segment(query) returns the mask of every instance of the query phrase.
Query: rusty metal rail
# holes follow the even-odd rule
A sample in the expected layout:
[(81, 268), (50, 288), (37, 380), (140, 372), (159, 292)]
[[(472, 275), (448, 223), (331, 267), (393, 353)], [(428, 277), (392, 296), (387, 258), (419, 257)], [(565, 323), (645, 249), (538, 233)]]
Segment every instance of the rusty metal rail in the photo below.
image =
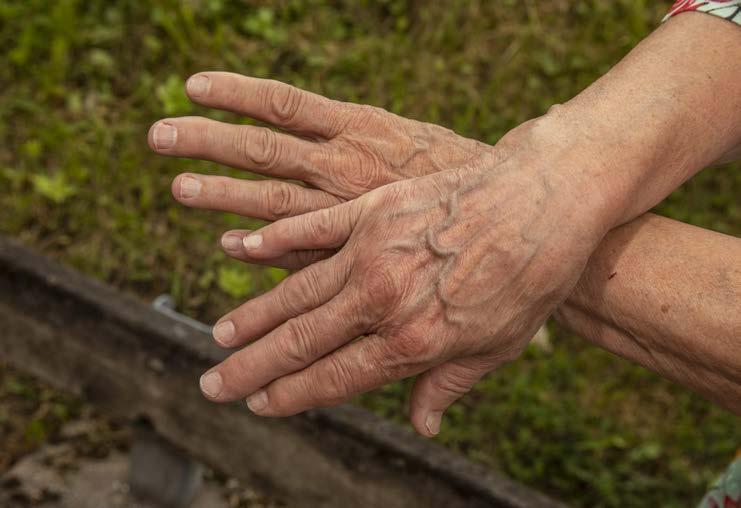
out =
[(251, 415), (241, 404), (215, 405), (203, 399), (197, 385), (198, 375), (224, 356), (207, 335), (101, 283), (81, 275), (0, 236), (0, 354), (5, 361), (90, 402), (114, 417), (146, 418), (161, 436), (191, 455), (232, 476), (250, 481), (285, 501), (288, 506), (409, 508), (414, 507), (552, 507), (563, 506), (497, 473), (463, 459), (440, 446), (352, 405), (316, 411), (288, 419), (264, 419)]

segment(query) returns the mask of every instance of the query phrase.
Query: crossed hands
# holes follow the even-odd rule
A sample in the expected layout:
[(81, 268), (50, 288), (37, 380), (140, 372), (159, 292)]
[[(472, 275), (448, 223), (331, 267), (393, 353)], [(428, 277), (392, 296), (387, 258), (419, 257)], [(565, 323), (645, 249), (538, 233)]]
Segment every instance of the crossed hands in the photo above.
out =
[(299, 269), (274, 288), (226, 314), (214, 327), (214, 340), (235, 352), (201, 377), (201, 389), (209, 399), (220, 402), (246, 398), (250, 410), (263, 416), (286, 416), (317, 407), (334, 406), (364, 392), (405, 377), (417, 375), (410, 406), (412, 426), (425, 437), (438, 433), (443, 412), (487, 373), (518, 357), (534, 333), (574, 287), (589, 257), (610, 225), (600, 213), (599, 197), (579, 171), (587, 155), (559, 148), (564, 132), (554, 113), (527, 123), (510, 132), (494, 147), (463, 137), (441, 127), (406, 119), (374, 107), (337, 102), (278, 82), (210, 71), (189, 78), (186, 88), (190, 99), (205, 106), (233, 111), (276, 126), (281, 133), (264, 127), (232, 125), (196, 117), (159, 120), (149, 131), (149, 145), (159, 154), (210, 160), (277, 178), (304, 182), (306, 186), (282, 180), (253, 181), (184, 173), (173, 181), (173, 196), (187, 206), (226, 211), (275, 222), (257, 231), (228, 231), (221, 239), (227, 255), (247, 262)]

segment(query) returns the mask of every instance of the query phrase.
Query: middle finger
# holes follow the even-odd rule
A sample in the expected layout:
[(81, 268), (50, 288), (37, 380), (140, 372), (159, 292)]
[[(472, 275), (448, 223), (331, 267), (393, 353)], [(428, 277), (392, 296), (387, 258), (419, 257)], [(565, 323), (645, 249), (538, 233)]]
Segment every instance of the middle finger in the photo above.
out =
[(349, 291), (344, 291), (317, 309), (289, 320), (261, 339), (234, 353), (224, 361), (206, 373), (201, 380), (201, 388), (205, 395), (214, 401), (229, 401), (245, 397), (273, 380), (301, 370), (363, 333), (369, 325), (360, 310), (357, 298)]

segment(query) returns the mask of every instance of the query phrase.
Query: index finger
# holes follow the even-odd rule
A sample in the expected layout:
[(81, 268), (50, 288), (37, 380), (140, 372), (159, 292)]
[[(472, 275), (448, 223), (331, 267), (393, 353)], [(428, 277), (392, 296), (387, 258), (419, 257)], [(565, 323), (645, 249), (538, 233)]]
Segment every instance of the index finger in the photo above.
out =
[(299, 316), (290, 319), (265, 336), (231, 355), (221, 363), (210, 370), (201, 378), (201, 387), (204, 394), (213, 401), (225, 401), (234, 400), (247, 396), (274, 379), (301, 370), (326, 354), (341, 346), (364, 332), (367, 325), (358, 309), (356, 301), (345, 294), (341, 293), (320, 307)]
[(186, 92), (192, 101), (205, 106), (239, 113), (274, 125), (285, 130), (319, 136), (328, 139), (335, 137), (346, 123), (348, 115), (346, 104), (306, 91), (278, 81), (251, 77), (225, 72), (203, 72), (191, 76), (186, 83)]

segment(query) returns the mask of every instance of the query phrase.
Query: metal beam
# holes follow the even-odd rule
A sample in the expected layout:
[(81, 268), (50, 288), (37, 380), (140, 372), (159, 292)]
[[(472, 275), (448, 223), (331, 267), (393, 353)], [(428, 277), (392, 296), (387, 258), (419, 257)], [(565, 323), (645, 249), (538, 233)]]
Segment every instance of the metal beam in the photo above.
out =
[(470, 462), (440, 446), (362, 409), (350, 406), (314, 411), (287, 419), (265, 419), (254, 416), (241, 404), (218, 405), (207, 402), (200, 394), (197, 381), (200, 374), (225, 356), (207, 335), (151, 308), (146, 304), (0, 237), (0, 353), (3, 359), (61, 389), (84, 398), (112, 416), (148, 420), (161, 436), (191, 455), (232, 476), (250, 481), (292, 506), (335, 507), (359, 506), (384, 508), (437, 507), (555, 507), (561, 505), (493, 471)]

